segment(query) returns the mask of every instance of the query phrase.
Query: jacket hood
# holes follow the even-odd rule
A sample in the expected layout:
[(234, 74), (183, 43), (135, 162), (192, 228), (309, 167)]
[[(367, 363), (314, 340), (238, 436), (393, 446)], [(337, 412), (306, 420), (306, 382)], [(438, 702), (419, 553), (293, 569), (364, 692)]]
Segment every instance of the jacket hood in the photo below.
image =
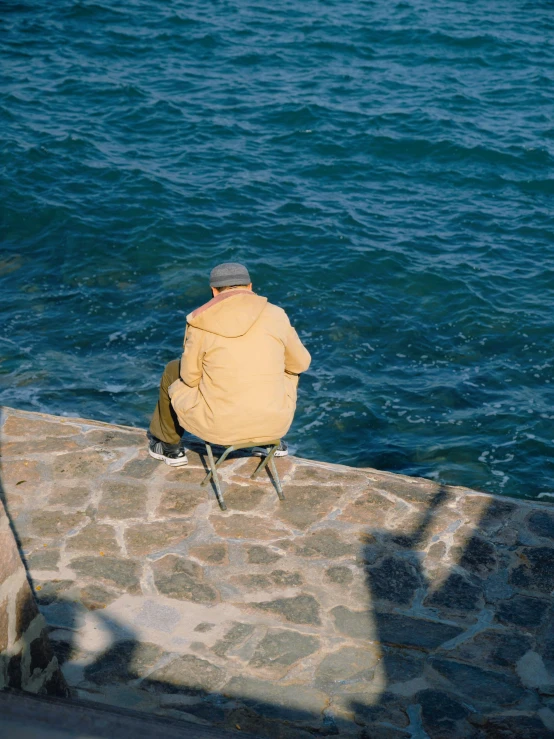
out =
[(198, 308), (187, 316), (187, 323), (196, 328), (228, 338), (233, 338), (245, 335), (261, 314), (267, 303), (267, 298), (259, 296), (248, 290), (234, 290), (221, 293), (207, 303)]

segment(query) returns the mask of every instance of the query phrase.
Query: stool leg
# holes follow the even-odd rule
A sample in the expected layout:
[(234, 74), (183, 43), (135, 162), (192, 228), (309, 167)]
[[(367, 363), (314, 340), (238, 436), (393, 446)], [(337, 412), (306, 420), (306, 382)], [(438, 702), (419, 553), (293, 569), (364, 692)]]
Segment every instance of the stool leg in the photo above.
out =
[(207, 481), (211, 475), (215, 486), (216, 492), (216, 496), (221, 510), (225, 511), (227, 509), (221, 490), (219, 480), (211, 446), (206, 442), (206, 447), (208, 455), (211, 471), (204, 480)]
[(274, 445), (273, 447), (268, 447), (268, 453), (266, 456), (251, 476), (251, 479), (255, 479), (260, 472), (270, 463), (274, 454), (278, 447), (278, 445)]
[(262, 463), (259, 465), (251, 476), (252, 480), (268, 465), (273, 477), (278, 496), (280, 500), (284, 500), (284, 496), (274, 460), (274, 455), (280, 445), (277, 444), (267, 448), (268, 453)]
[(206, 441), (205, 445), (208, 457), (209, 465), (209, 469), (206, 475), (202, 481), (200, 486), (205, 486), (211, 478), (215, 467), (213, 463), (213, 455), (211, 447)]
[(269, 467), (273, 476), (278, 496), (280, 500), (285, 500), (285, 497), (282, 488), (280, 480), (276, 467), (275, 462), (273, 456), (269, 464)]

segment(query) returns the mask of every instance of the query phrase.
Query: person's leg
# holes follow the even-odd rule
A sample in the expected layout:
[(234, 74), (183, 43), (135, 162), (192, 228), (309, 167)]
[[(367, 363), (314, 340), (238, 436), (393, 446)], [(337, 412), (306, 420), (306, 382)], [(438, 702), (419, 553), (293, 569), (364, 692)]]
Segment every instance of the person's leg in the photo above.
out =
[(180, 425), (176, 414), (172, 406), (168, 391), (169, 386), (179, 378), (180, 368), (180, 360), (176, 359), (168, 363), (161, 378), (158, 402), (150, 424), (150, 432), (153, 437), (167, 444), (179, 444), (184, 430)]

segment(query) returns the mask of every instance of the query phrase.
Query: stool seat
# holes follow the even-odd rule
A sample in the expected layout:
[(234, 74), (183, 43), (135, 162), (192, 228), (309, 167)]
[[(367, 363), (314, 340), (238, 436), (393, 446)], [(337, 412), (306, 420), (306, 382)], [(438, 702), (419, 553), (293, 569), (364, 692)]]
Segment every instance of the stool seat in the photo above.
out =
[(222, 511), (227, 509), (221, 489), (218, 473), (218, 468), (228, 455), (234, 451), (256, 447), (266, 447), (267, 453), (251, 476), (253, 480), (263, 469), (267, 467), (271, 474), (279, 499), (284, 501), (284, 496), (281, 484), (274, 461), (274, 455), (281, 443), (281, 439), (274, 439), (262, 443), (251, 441), (228, 445), (217, 445), (224, 446), (224, 452), (215, 463), (212, 446), (209, 442), (204, 441), (209, 462), (209, 470), (201, 485), (205, 485), (213, 478), (217, 500)]

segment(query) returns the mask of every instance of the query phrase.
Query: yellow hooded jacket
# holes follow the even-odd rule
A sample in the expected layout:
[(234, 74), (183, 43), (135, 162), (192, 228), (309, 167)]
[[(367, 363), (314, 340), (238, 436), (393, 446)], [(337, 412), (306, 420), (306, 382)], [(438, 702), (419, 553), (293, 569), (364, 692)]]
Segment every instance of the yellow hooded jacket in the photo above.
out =
[(298, 374), (308, 369), (311, 359), (284, 311), (249, 290), (233, 289), (222, 293), (187, 316), (187, 324), (179, 379), (169, 387), (169, 394), (180, 423), (186, 430), (208, 442), (225, 445), (253, 442), (257, 444), (284, 436), (292, 423), (295, 409)]

